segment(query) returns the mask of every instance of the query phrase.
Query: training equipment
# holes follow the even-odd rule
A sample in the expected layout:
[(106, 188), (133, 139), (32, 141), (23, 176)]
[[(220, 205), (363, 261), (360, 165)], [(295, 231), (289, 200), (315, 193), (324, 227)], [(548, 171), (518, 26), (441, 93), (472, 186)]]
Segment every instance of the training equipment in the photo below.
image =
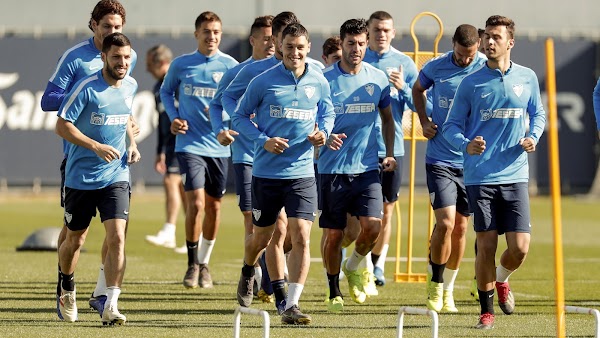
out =
[(377, 296), (379, 295), (375, 282), (375, 277), (373, 273), (368, 270), (368, 268), (365, 268), (365, 269), (358, 270), (362, 277), (361, 277), (363, 288), (364, 291), (367, 296), (368, 297)]
[(93, 292), (88, 302), (90, 308), (98, 312), (99, 316), (102, 317), (106, 300), (107, 300), (107, 296), (103, 295), (97, 296), (93, 296)]
[(351, 271), (347, 270), (346, 265), (347, 259), (342, 262), (342, 269), (344, 272), (348, 281), (349, 287), (349, 292), (351, 297), (354, 302), (361, 304), (365, 302), (367, 296), (363, 289), (362, 278), (361, 274), (356, 271)]
[(116, 306), (111, 304), (110, 306), (104, 309), (102, 316), (102, 321), (103, 325), (121, 325), (125, 324), (126, 320), (126, 317), (120, 313), (116, 307)]
[(565, 310), (568, 314), (569, 313), (590, 314), (594, 316), (595, 320), (595, 336), (593, 337), (600, 338), (600, 312), (596, 309), (572, 306), (565, 306)]
[(383, 272), (382, 269), (377, 266), (375, 266), (373, 272), (375, 279), (375, 284), (378, 286), (385, 286), (386, 280)]
[(52, 227), (45, 228), (39, 229), (30, 234), (24, 241), (21, 246), (17, 247), (15, 251), (57, 251), (58, 245), (58, 238), (62, 228)]
[(494, 315), (489, 313), (485, 313), (481, 315), (478, 324), (474, 327), (477, 329), (493, 329), (494, 319)]
[(404, 306), (400, 308), (398, 313), (397, 332), (397, 337), (401, 338), (403, 333), (403, 324), (404, 314), (423, 315), (428, 316), (432, 318), (432, 338), (438, 338), (438, 314), (434, 311), (419, 308)]
[(273, 295), (270, 295), (266, 293), (263, 289), (260, 289), (257, 294), (257, 298), (263, 302), (261, 303), (273, 303), (274, 299)]
[(336, 297), (332, 299), (328, 299), (327, 302), (328, 311), (333, 312), (340, 312), (343, 310), (344, 302), (343, 298), (339, 296), (336, 296)]
[(281, 319), (283, 324), (306, 325), (310, 324), (312, 320), (310, 316), (302, 313), (297, 305), (293, 305), (281, 314)]
[(444, 290), (443, 293), (443, 306), (441, 310), (442, 312), (453, 313), (457, 313), (458, 309), (456, 308), (453, 296), (453, 292), (448, 290)]
[(251, 305), (253, 298), (253, 291), (254, 276), (246, 277), (240, 272), (240, 277), (237, 289), (237, 299), (240, 306), (247, 307)]
[(438, 312), (440, 312), (443, 306), (443, 283), (439, 283), (431, 281), (427, 289), (428, 295), (427, 301), (426, 306), (427, 304), (428, 309)]
[(513, 313), (515, 306), (515, 302), (514, 297), (510, 289), (508, 282), (496, 282), (496, 287), (498, 295), (498, 304), (501, 309), (505, 314), (509, 315)]
[(257, 316), (262, 317), (263, 321), (263, 337), (268, 338), (270, 329), (270, 319), (267, 311), (250, 308), (243, 307), (239, 306), (234, 312), (234, 338), (239, 338), (240, 334), (241, 316), (242, 313)]
[(75, 322), (78, 318), (78, 311), (76, 301), (76, 291), (65, 291), (61, 286), (61, 294), (57, 301), (57, 311), (58, 317), (62, 320), (69, 322)]
[(184, 276), (183, 283), (184, 287), (189, 288), (197, 288), (200, 274), (200, 268), (198, 264), (192, 264), (190, 265), (189, 265), (187, 270)]
[(199, 270), (198, 285), (202, 288), (211, 288), (213, 287), (213, 283), (211, 275), (207, 264), (200, 264), (199, 266)]

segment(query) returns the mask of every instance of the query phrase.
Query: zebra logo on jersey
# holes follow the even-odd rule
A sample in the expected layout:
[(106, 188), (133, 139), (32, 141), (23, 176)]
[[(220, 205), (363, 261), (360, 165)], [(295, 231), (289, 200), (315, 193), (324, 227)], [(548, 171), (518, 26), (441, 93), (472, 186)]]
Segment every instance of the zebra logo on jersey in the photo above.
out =
[(222, 72), (213, 72), (212, 74), (212, 78), (215, 83), (219, 83), (224, 73)]
[(514, 93), (519, 97), (522, 95), (523, 91), (523, 84), (514, 84), (512, 88)]
[(315, 87), (313, 86), (305, 86), (304, 89), (306, 96), (310, 99), (314, 95), (315, 91)]
[(374, 85), (372, 84), (367, 84), (365, 87), (365, 89), (370, 96), (372, 96), (374, 92)]

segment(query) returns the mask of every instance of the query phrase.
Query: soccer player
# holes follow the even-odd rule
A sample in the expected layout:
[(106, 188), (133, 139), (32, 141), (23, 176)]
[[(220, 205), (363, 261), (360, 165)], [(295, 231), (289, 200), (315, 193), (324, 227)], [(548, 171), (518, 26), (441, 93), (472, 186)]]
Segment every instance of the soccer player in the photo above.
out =
[[(243, 306), (249, 306), (252, 301), (252, 288), (254, 276), (254, 264), (273, 236), (277, 214), (285, 207), (292, 244), (289, 260), (289, 282), (285, 309), (282, 314), (282, 322), (288, 324), (309, 324), (312, 318), (300, 311), (298, 304), (308, 272), (310, 261), (309, 239), (311, 227), (317, 212), (317, 193), (313, 165), (313, 146), (324, 145), (333, 125), (334, 114), (331, 102), (329, 85), (319, 69), (306, 63), (306, 56), (311, 49), (307, 30), (299, 22), (287, 26), (282, 33), (283, 41), (281, 47), (283, 54), (282, 62), (275, 65), (252, 80), (233, 115), (233, 127), (255, 141), (255, 151), (252, 184), (252, 202), (254, 231), (246, 240), (244, 260), (237, 293), (238, 302)], [(256, 126), (249, 117), (255, 113)]]
[[(414, 104), (420, 120), (424, 136), (428, 139), (425, 163), (430, 200), (436, 219), (436, 223), (430, 241), (430, 273), (427, 290), (428, 296), (427, 307), (435, 311), (457, 312), (453, 297), (454, 282), (464, 253), (467, 227), (470, 211), (463, 176), (463, 154), (448, 143), (438, 132), (446, 119), (451, 102), (457, 87), (465, 76), (481, 67), (486, 61), (485, 55), (478, 52), (480, 41), (476, 28), (472, 25), (464, 24), (457, 27), (452, 40), (453, 50), (429, 61), (419, 73), (419, 77), (412, 88)], [(433, 106), (430, 121), (426, 109), (427, 103), (426, 92), (432, 95)]]
[(340, 60), (342, 56), (341, 44), (342, 44), (341, 40), (339, 36), (333, 36), (326, 39), (322, 47), (322, 59), (324, 63), (325, 67), (328, 67)]
[[(126, 21), (126, 10), (118, 0), (101, 0), (96, 4), (91, 13), (88, 26), (93, 33), (92, 37), (75, 45), (66, 51), (59, 60), (55, 71), (49, 80), (41, 101), (41, 106), (44, 111), (57, 111), (64, 100), (66, 94), (72, 90), (76, 82), (85, 77), (95, 73), (103, 67), (101, 56), (102, 42), (106, 36), (116, 32), (121, 32)], [(103, 265), (107, 250), (106, 243), (103, 243), (101, 254), (101, 262), (96, 286), (89, 300), (89, 305), (102, 316), (106, 295), (106, 285)], [(61, 177), (61, 207), (64, 207), (64, 172), (67, 161), (67, 142), (63, 140), (63, 150), (64, 156), (60, 167)], [(67, 227), (63, 226), (57, 242), (58, 248), (65, 239)], [(136, 64), (137, 56), (132, 48), (131, 55), (130, 74)], [(57, 312), (60, 294), (61, 275), (59, 270), (57, 286)], [(131, 116), (134, 135), (139, 134), (139, 128)]]
[[(64, 320), (71, 322), (77, 320), (76, 290), (74, 276), (81, 248), (84, 244), (90, 222), (98, 210), (106, 231), (107, 253), (105, 259), (105, 273), (107, 289), (107, 297), (102, 316), (102, 324), (124, 324), (127, 318), (118, 311), (117, 304), (125, 269), (125, 236), (126, 222), (129, 216), (130, 191), (129, 178), (129, 165), (141, 159), (129, 124), (134, 95), (137, 89), (137, 82), (127, 74), (131, 63), (131, 50), (129, 38), (120, 33), (113, 33), (103, 40), (102, 51), (103, 69), (98, 72), (80, 80), (68, 94), (60, 107), (55, 132), (70, 143), (67, 148), (68, 158), (65, 173), (65, 195), (64, 220), (68, 230), (59, 250), (59, 260), (61, 275), (61, 293), (58, 312)], [(130, 142), (127, 146), (126, 136)]]
[[(238, 62), (230, 56), (218, 50), (222, 33), (221, 20), (217, 14), (207, 11), (202, 13), (196, 18), (194, 35), (197, 41), (197, 51), (174, 58), (165, 77), (160, 91), (162, 101), (171, 121), (171, 132), (177, 135), (175, 149), (178, 159), (183, 180), (187, 206), (186, 215), (186, 242), (188, 257), (188, 267), (183, 280), (183, 285), (187, 288), (211, 288), (213, 284), (208, 265), (220, 222), (221, 199), (225, 192), (230, 148), (219, 144), (209, 121), (208, 107), (215, 93), (219, 82), (226, 71), (236, 66)], [(175, 106), (175, 95), (177, 91), (179, 106)], [(203, 238), (200, 244), (200, 234)]]
[[(263, 59), (252, 63), (242, 68), (223, 93), (221, 101), (225, 111), (235, 112), (238, 102), (245, 92), (251, 80), (258, 75), (280, 63), (283, 58), (282, 51), (282, 32), (288, 25), (300, 22), (293, 12), (284, 11), (274, 17), (272, 23), (272, 37), (275, 49), (275, 53), (273, 57)], [(287, 231), (287, 219), (284, 211), (279, 213), (273, 237), (261, 259), (261, 264), (266, 265), (271, 282), (276, 308), (280, 315), (285, 309), (286, 294), (285, 285), (285, 267), (286, 261), (284, 253)], [(234, 143), (234, 149), (240, 149), (234, 152), (233, 160), (236, 171), (243, 171), (243, 175), (236, 172), (236, 185), (243, 181), (243, 189), (240, 193), (240, 200), (246, 199), (251, 206), (251, 192), (252, 168), (255, 150), (254, 140), (241, 132)], [(263, 285), (265, 291), (269, 286)]]
[[(395, 130), (394, 155), (397, 165), (395, 171), (387, 171), (381, 170), (384, 201), (384, 212), (380, 237), (371, 253), (375, 283), (380, 286), (385, 285), (384, 271), (391, 232), (391, 222), (395, 203), (398, 198), (402, 175), (402, 161), (404, 153), (404, 144), (402, 126), (402, 118), (404, 111), (409, 108), (414, 109), (412, 98), (412, 87), (418, 76), (418, 72), (415, 64), (411, 58), (392, 47), (391, 43), (395, 35), (394, 22), (392, 16), (384, 11), (375, 11), (368, 20), (369, 34), (369, 44), (364, 61), (385, 72), (391, 84), (392, 111), (394, 116)], [(380, 135), (379, 148), (380, 164), (386, 155), (383, 139)], [(373, 276), (369, 274), (370, 284)], [(373, 289), (371, 285), (367, 290)]]
[[(252, 152), (250, 146), (252, 142), (236, 131), (229, 128), (230, 112), (224, 110), (221, 101), (224, 91), (242, 68), (249, 64), (272, 56), (275, 51), (272, 36), (272, 27), (273, 15), (256, 17), (250, 29), (249, 41), (252, 47), (252, 55), (246, 60), (226, 72), (219, 83), (216, 93), (209, 107), (210, 120), (212, 129), (221, 145), (226, 146), (231, 145), (232, 158), (236, 179), (236, 192), (238, 199), (238, 205), (243, 216), (245, 233), (244, 239), (252, 232), (251, 197), (250, 191), (252, 164)], [(273, 291), (267, 269), (263, 258), (260, 265), (256, 267), (256, 274), (261, 277), (256, 279), (257, 296), (264, 302), (271, 303)], [(264, 271), (260, 267), (264, 265)]]
[(163, 184), (165, 189), (166, 205), (166, 221), (161, 230), (155, 235), (148, 235), (144, 238), (149, 242), (155, 245), (173, 249), (179, 253), (187, 253), (187, 246), (176, 248), (175, 231), (176, 233), (176, 224), (180, 206), (183, 201), (183, 208), (186, 209), (185, 200), (185, 194), (183, 188), (179, 165), (175, 152), (175, 135), (171, 133), (170, 128), (171, 123), (162, 103), (160, 96), (160, 88), (171, 63), (173, 56), (171, 50), (166, 46), (161, 44), (153, 47), (148, 50), (146, 58), (147, 71), (157, 80), (153, 90), (155, 98), (157, 112), (159, 113), (157, 133), (158, 134), (157, 153), (155, 161), (155, 170), (163, 176)]
[[(542, 104), (537, 76), (532, 70), (512, 62), (510, 58), (511, 50), (514, 46), (514, 21), (506, 17), (495, 15), (487, 18), (483, 42), (488, 60), (485, 66), (465, 77), (458, 87), (446, 121), (441, 128), (444, 138), (464, 155), (464, 179), (470, 206), (474, 212), (474, 226), (478, 248), (475, 266), (481, 310), (481, 315), (476, 329), (493, 329), (494, 317), (494, 283), (498, 293), (498, 304), (505, 314), (513, 313), (515, 305), (514, 298), (508, 283), (509, 276), (523, 263), (528, 252), (531, 231), (528, 189), (528, 154), (534, 151), (544, 128), (545, 114)], [(496, 268), (495, 259), (498, 237), (504, 233), (508, 248), (501, 254), (500, 263)], [(528, 114), (529, 128), (526, 120)]]
[(340, 29), (340, 37), (342, 41), (342, 59), (325, 70), (324, 75), (329, 82), (335, 113), (334, 127), (328, 141), (328, 147), (321, 148), (318, 165), (319, 173), (320, 208), (322, 213), (319, 219), (319, 226), (324, 229), (325, 238), (323, 251), (329, 285), (329, 295), (328, 310), (334, 312), (342, 311), (344, 303), (339, 286), (339, 278), (342, 242), (348, 213), (359, 218), (361, 231), (356, 241), (354, 252), (343, 264), (342, 268), (348, 280), (351, 298), (358, 303), (363, 303), (367, 297), (362, 284), (362, 277), (358, 272), (358, 266), (375, 244), (379, 235), (383, 210), (382, 189), (379, 174), (378, 142), (376, 125), (377, 117), (381, 115), (382, 129), (386, 143), (386, 155), (382, 164), (385, 171), (394, 171), (396, 163), (393, 156), (394, 128), (390, 99), (390, 85), (384, 72), (362, 61), (365, 55), (368, 43), (367, 22), (362, 19), (350, 19), (343, 23)]

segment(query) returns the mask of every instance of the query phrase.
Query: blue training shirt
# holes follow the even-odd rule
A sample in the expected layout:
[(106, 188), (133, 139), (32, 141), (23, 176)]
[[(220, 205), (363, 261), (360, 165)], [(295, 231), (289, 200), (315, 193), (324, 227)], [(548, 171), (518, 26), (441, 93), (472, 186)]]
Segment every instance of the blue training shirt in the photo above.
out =
[(378, 144), (377, 135), (374, 131), (379, 114), (379, 108), (387, 108), (390, 104), (390, 85), (385, 73), (363, 61), (360, 71), (356, 74), (349, 74), (344, 72), (339, 61), (324, 70), (324, 76), (328, 80), (332, 94), (331, 98), (334, 106), (335, 120), (332, 133), (345, 133), (347, 138), (343, 140), (343, 145), (339, 150), (333, 151), (326, 146), (320, 147), (320, 155), (318, 161), (318, 170), (320, 174), (358, 174), (378, 169)]
[[(408, 109), (415, 110), (412, 97), (412, 88), (417, 79), (418, 73), (417, 67), (412, 59), (403, 53), (390, 46), (389, 51), (380, 54), (367, 47), (364, 61), (385, 72), (388, 76), (393, 71), (397, 71), (401, 65), (404, 73), (405, 87), (398, 91), (392, 84), (390, 90), (392, 101), (392, 110), (395, 126), (394, 156), (404, 156), (404, 137), (402, 127), (402, 119), (404, 111)], [(379, 134), (379, 157), (386, 158), (385, 145), (381, 131)], [(381, 121), (379, 118), (377, 128), (381, 129)]]
[[(202, 156), (218, 158), (230, 156), (230, 146), (222, 146), (217, 140), (216, 135), (213, 131), (207, 109), (217, 90), (217, 85), (228, 70), (236, 66), (238, 62), (230, 56), (219, 51), (208, 58), (197, 50), (192, 53), (182, 55), (173, 60), (166, 75), (161, 88), (161, 98), (171, 121), (177, 118), (186, 120), (189, 128), (185, 134), (177, 134), (175, 152), (184, 152)], [(174, 104), (176, 91), (178, 91), (178, 109)]]
[(58, 112), (59, 117), (72, 123), (81, 133), (98, 142), (112, 146), (120, 152), (121, 158), (108, 163), (96, 155), (92, 150), (69, 143), (68, 152), (68, 158), (65, 175), (65, 186), (71, 188), (82, 190), (97, 190), (116, 182), (129, 182), (129, 171), (126, 148), (127, 126), (131, 113), (133, 99), (138, 87), (137, 83), (132, 77), (127, 76), (123, 79), (119, 88), (112, 87), (104, 80), (101, 70), (97, 73), (89, 76), (76, 83), (73, 89), (65, 98)]
[(597, 126), (597, 130), (599, 130), (600, 132), (600, 78), (599, 78), (593, 92), (593, 104), (596, 121)]
[[(334, 120), (333, 106), (331, 102), (329, 86), (321, 71), (315, 66), (306, 64), (305, 72), (298, 80), (281, 62), (255, 77), (249, 84), (245, 93), (240, 100), (232, 118), (233, 128), (254, 141), (254, 153), (253, 176), (264, 178), (281, 179), (290, 179), (314, 177), (313, 156), (313, 147), (306, 137), (313, 132), (315, 125), (328, 137), (332, 129)], [(270, 153), (264, 149), (265, 142), (272, 137), (280, 137), (288, 139), (289, 148), (285, 150), (283, 154), (277, 155)], [(255, 120), (257, 125), (253, 124), (249, 116), (254, 113), (256, 114)]]
[(431, 97), (433, 105), (431, 112), (432, 121), (438, 126), (438, 132), (432, 139), (428, 140), (425, 162), (429, 164), (449, 166), (456, 168), (463, 168), (463, 159), (462, 152), (453, 147), (441, 134), (441, 128), (447, 117), (449, 108), (453, 99), (457, 87), (465, 76), (483, 66), (487, 59), (485, 55), (479, 52), (468, 66), (463, 68), (455, 64), (453, 57), (453, 51), (450, 51), (429, 61), (423, 67), (419, 75), (419, 80), (421, 85)]
[[(511, 62), (510, 68), (503, 75), (499, 69), (491, 69), (487, 65), (466, 76), (458, 87), (446, 121), (442, 128), (443, 137), (464, 154), (464, 177), (466, 185), (483, 185), (527, 182), (529, 177), (527, 154), (519, 143), (522, 138), (530, 137), (537, 143), (543, 132), (546, 118), (541, 99), (537, 75), (530, 69)], [(467, 144), (477, 136), (482, 136), (486, 143), (486, 150), (480, 155), (470, 155), (466, 153)], [(529, 113), (529, 127), (526, 120)]]

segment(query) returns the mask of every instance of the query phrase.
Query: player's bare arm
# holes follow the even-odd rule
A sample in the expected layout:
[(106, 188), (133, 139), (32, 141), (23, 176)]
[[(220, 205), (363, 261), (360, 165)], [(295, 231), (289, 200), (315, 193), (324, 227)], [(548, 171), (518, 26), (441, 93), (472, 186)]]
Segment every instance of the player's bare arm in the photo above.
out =
[(105, 161), (110, 162), (114, 160), (119, 159), (121, 155), (119, 151), (110, 145), (102, 144), (92, 139), (80, 132), (78, 128), (74, 126), (71, 122), (67, 121), (60, 117), (59, 117), (56, 124), (55, 131), (59, 136), (71, 143), (85, 148), (94, 151), (96, 155)]
[(427, 101), (425, 93), (425, 89), (421, 85), (418, 78), (412, 89), (413, 102), (417, 111), (422, 128), (423, 132), (423, 136), (428, 139), (432, 139), (437, 133), (438, 126), (429, 119), (426, 113), (426, 103)]

